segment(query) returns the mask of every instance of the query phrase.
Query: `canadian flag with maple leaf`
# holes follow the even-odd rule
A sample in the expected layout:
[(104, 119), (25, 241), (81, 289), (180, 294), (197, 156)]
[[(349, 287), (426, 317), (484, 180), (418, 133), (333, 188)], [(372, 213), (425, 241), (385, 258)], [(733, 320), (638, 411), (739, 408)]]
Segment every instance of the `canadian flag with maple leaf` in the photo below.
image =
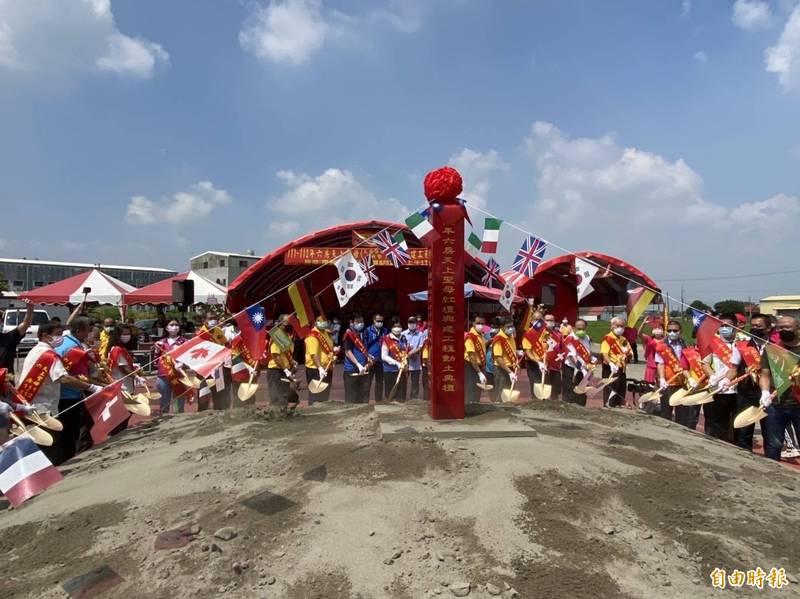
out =
[(215, 369), (221, 366), (231, 355), (231, 350), (226, 347), (204, 339), (200, 336), (196, 336), (188, 342), (178, 346), (167, 354), (176, 362), (193, 371), (203, 378), (209, 378)]

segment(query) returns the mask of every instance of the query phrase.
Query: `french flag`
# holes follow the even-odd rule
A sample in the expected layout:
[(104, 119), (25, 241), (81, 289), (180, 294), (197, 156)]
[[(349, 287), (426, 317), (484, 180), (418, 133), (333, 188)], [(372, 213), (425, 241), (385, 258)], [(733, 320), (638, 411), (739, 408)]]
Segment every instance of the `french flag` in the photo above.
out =
[(40, 493), (63, 479), (62, 475), (52, 464), (31, 438), (20, 437), (14, 439), (5, 445), (0, 453), (0, 490), (8, 499), (12, 506), (18, 507), (28, 499)]

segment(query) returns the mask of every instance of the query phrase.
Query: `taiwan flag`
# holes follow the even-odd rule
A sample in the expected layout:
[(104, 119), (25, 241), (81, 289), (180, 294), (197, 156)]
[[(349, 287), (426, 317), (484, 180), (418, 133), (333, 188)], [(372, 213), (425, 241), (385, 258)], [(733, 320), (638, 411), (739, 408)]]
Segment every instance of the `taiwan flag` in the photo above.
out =
[(204, 379), (209, 378), (216, 368), (220, 367), (231, 356), (231, 350), (223, 346), (197, 336), (166, 354), (178, 363), (193, 371)]
[(40, 493), (63, 479), (62, 475), (52, 464), (31, 438), (19, 437), (5, 444), (0, 452), (0, 490), (7, 498), (13, 507), (18, 507), (26, 500)]
[(94, 422), (90, 432), (93, 441), (97, 444), (107, 441), (109, 433), (126, 420), (130, 415), (120, 394), (124, 380), (119, 380), (114, 383), (103, 388), (86, 399), (85, 405)]
[(267, 335), (265, 311), (263, 307), (259, 306), (253, 306), (239, 313), (235, 316), (235, 320), (240, 331), (241, 338), (247, 348), (250, 355), (254, 360), (260, 359), (265, 352)]

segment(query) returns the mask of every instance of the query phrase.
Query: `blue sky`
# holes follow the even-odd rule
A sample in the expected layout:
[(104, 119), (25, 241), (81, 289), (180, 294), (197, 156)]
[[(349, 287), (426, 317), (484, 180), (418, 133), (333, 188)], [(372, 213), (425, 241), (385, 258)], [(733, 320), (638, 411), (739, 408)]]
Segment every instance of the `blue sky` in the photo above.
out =
[[(188, 257), (207, 249), (266, 252), (297, 235), (334, 223), (372, 217), (398, 219), (422, 204), (421, 179), (429, 169), (451, 162), (464, 174), (467, 200), (569, 249), (607, 251), (630, 261), (658, 280), (796, 269), (800, 223), (800, 11), (795, 0), (638, 2), (441, 0), (430, 2), (282, 0), (278, 1), (200, 0), (168, 2), (149, 0), (0, 0), (0, 174), (4, 186), (0, 255), (186, 268)], [(795, 275), (684, 282), (686, 297), (759, 296), (800, 292), (800, 276)], [(507, 267), (523, 236), (518, 231), (502, 229), (500, 260)], [(680, 281), (664, 283), (676, 295)]]

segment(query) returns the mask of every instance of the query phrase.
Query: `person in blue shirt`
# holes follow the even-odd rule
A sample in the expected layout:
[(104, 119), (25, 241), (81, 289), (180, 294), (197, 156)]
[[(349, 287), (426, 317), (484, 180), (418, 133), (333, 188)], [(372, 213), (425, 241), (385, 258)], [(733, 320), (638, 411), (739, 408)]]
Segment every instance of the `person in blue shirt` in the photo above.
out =
[[(56, 452), (60, 464), (77, 454), (79, 443), (84, 450), (92, 445), (89, 435), (81, 435), (84, 431), (88, 432), (93, 422), (83, 402), (84, 391), (62, 384), (59, 402), (60, 419), (64, 427), (57, 439), (59, 446)], [(53, 349), (62, 359), (69, 375), (90, 382), (91, 369), (97, 360), (93, 358), (87, 343), (95, 327), (87, 316), (78, 316), (70, 320), (70, 332), (64, 335), (62, 343)], [(88, 390), (90, 394), (98, 391), (102, 388), (97, 385), (91, 385)]]
[(364, 320), (362, 315), (354, 313), (350, 325), (345, 332), (343, 338), (344, 362), (343, 375), (345, 398), (345, 403), (368, 403), (369, 370), (372, 360), (366, 346), (361, 337), (364, 330)]
[[(493, 351), (486, 351), (486, 369), (487, 384), (494, 385), (494, 376)], [(484, 335), (484, 337), (490, 346), (492, 340), (499, 334), (500, 327), (497, 318), (492, 319), (491, 329)]]
[(412, 316), (407, 320), (408, 328), (402, 334), (408, 353), (408, 366), (410, 381), (410, 399), (415, 400), (419, 399), (420, 378), (422, 369), (421, 356), (425, 342), (427, 338), (427, 331), (423, 332), (419, 330), (418, 318)]
[(366, 383), (365, 393), (368, 399), (371, 385), (374, 383), (374, 397), (375, 401), (382, 401), (384, 397), (384, 372), (381, 354), (381, 348), (383, 337), (387, 335), (388, 331), (384, 324), (384, 318), (382, 314), (376, 313), (373, 317), (372, 325), (366, 328), (362, 334), (362, 339), (368, 350), (369, 355), (373, 361), (372, 367), (369, 370), (370, 374)]

